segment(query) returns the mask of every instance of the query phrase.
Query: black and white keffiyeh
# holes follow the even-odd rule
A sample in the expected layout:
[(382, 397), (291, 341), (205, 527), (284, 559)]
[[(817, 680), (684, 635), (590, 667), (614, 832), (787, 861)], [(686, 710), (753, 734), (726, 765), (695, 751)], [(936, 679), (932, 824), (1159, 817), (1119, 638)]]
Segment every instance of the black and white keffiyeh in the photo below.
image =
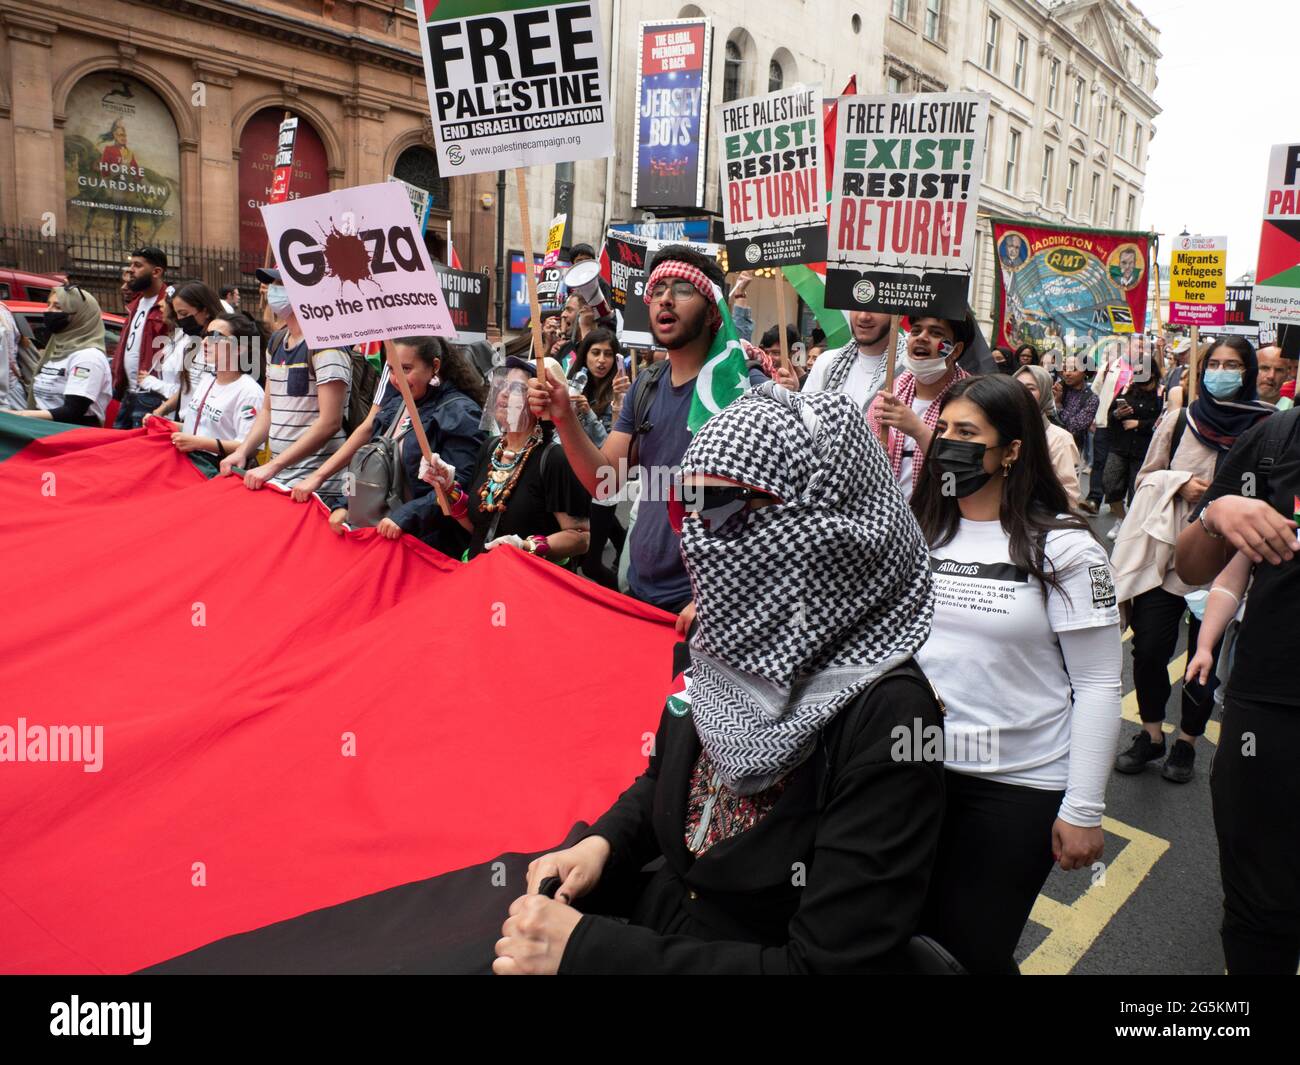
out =
[(682, 551), (694, 592), (698, 625), (692, 640), (691, 707), (699, 737), (726, 786), (741, 795), (763, 790), (803, 762), (815, 748), (819, 731), (876, 677), (907, 660), (928, 638), (933, 612), (928, 548), (894, 479), (887, 458), (852, 399), (840, 392), (796, 393), (769, 382), (740, 397), (701, 427), (682, 459), (682, 474), (712, 474), (771, 494), (783, 502), (753, 511), (743, 532), (733, 540), (710, 537), (694, 519), (683, 524)]
[[(844, 392), (851, 371), (856, 361), (860, 356), (860, 350), (856, 339), (851, 339), (848, 344), (833, 353), (826, 353), (821, 358), (831, 360), (823, 384), (823, 390), (827, 392)], [(872, 400), (882, 387), (885, 381), (887, 358), (881, 358), (874, 370), (868, 382), (864, 407), (869, 407)], [(894, 357), (896, 365), (901, 362), (906, 354), (906, 338), (901, 333), (896, 339)]]

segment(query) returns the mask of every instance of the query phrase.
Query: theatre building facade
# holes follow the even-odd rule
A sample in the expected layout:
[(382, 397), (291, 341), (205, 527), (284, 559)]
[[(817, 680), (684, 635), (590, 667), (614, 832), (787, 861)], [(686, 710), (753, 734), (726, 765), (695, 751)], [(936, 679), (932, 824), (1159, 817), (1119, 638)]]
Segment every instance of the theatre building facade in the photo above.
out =
[(260, 210), (270, 194), (278, 128), (286, 113), (299, 118), (289, 196), (299, 197), (398, 177), (429, 192), (431, 203), (425, 241), (438, 259), (447, 259), (448, 222), (456, 216), (455, 247), (464, 269), (491, 272), (495, 259), (495, 175), (441, 178), (432, 145), (415, 19), (400, 0), (173, 0), (165, 5), (134, 0), (99, 0), (91, 6), (60, 0), (45, 6), (0, 0), (0, 268), (67, 271), (100, 293), (116, 290), (116, 273), (132, 246), (158, 244), (176, 261), (171, 277), (199, 276), (213, 284), (246, 283), (266, 252)]

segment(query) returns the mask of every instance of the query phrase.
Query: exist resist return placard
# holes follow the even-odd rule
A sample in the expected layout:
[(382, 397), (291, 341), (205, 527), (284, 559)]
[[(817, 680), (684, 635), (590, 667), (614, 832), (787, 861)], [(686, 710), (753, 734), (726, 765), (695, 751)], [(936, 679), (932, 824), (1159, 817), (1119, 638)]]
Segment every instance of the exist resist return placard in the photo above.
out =
[(720, 108), (719, 140), (722, 152), (723, 214), (729, 262), (749, 268), (824, 261), (826, 256), (826, 222), (821, 148), (822, 98), (820, 86), (795, 88), (725, 104)]
[(969, 281), (973, 266), (977, 206), (989, 109), (988, 93), (928, 94), (913, 95), (849, 96), (839, 98), (826, 279), (826, 305), (840, 309), (916, 316), (926, 314), (960, 318), (966, 314)]

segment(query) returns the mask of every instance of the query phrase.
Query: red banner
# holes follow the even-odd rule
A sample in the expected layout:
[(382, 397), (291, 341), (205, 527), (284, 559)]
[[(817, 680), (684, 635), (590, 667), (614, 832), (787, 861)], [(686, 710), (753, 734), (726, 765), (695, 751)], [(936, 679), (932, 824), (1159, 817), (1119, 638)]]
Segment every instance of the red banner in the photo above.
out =
[(1027, 226), (1012, 220), (995, 220), (993, 226), (996, 285), (995, 308), (996, 315), (995, 344), (1014, 347), (1022, 343), (1074, 337), (1079, 343), (1112, 335), (1145, 331), (1148, 293), (1149, 234), (1141, 233)]
[[(600, 816), (647, 765), (645, 751), (671, 687), (673, 617), (511, 548), (496, 549), (463, 566), (408, 536), (389, 542), (370, 529), (335, 536), (319, 503), (298, 504), (274, 488), (251, 493), (235, 477), (205, 480), (162, 432), (79, 429), (35, 440), (0, 465), (0, 546), (9, 560), (30, 560), (7, 575), (11, 609), (0, 648), (0, 972), (123, 974), (221, 940), (473, 865), (510, 851), (533, 852), (556, 844), (575, 822)], [(553, 661), (537, 674), (539, 632), (596, 632), (620, 653), (593, 656), (576, 669)], [(197, 545), (166, 579), (130, 585), (143, 521), (163, 542)], [(489, 923), (498, 926), (521, 887), (489, 887), (488, 871), (460, 882), (461, 892), (487, 899)], [(307, 968), (373, 972), (357, 955), (315, 960)], [(9, 426), (31, 420), (0, 414), (0, 457), (16, 447)], [(393, 925), (372, 914), (357, 949)], [(479, 969), (491, 962), (491, 938), (476, 956)], [(262, 965), (282, 965), (271, 946)]]

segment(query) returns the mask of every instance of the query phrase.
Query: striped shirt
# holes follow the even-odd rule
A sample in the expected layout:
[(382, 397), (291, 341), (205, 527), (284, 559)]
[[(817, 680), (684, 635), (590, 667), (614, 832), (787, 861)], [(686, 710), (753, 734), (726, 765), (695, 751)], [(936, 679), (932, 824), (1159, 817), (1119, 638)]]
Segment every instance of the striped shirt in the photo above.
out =
[[(269, 446), (273, 456), (278, 456), (290, 448), (320, 416), (318, 385), (341, 381), (351, 390), (351, 364), (349, 356), (339, 349), (326, 349), (310, 353), (305, 340), (290, 348), (281, 338), (280, 346), (268, 356), (266, 375), (266, 393), (270, 408)], [(272, 481), (280, 487), (290, 487), (311, 474), (342, 446), (346, 438), (341, 425), (332, 437), (318, 450), (282, 470)], [(321, 493), (341, 494), (343, 490), (343, 471), (321, 486)], [(342, 407), (346, 411), (346, 392)]]

